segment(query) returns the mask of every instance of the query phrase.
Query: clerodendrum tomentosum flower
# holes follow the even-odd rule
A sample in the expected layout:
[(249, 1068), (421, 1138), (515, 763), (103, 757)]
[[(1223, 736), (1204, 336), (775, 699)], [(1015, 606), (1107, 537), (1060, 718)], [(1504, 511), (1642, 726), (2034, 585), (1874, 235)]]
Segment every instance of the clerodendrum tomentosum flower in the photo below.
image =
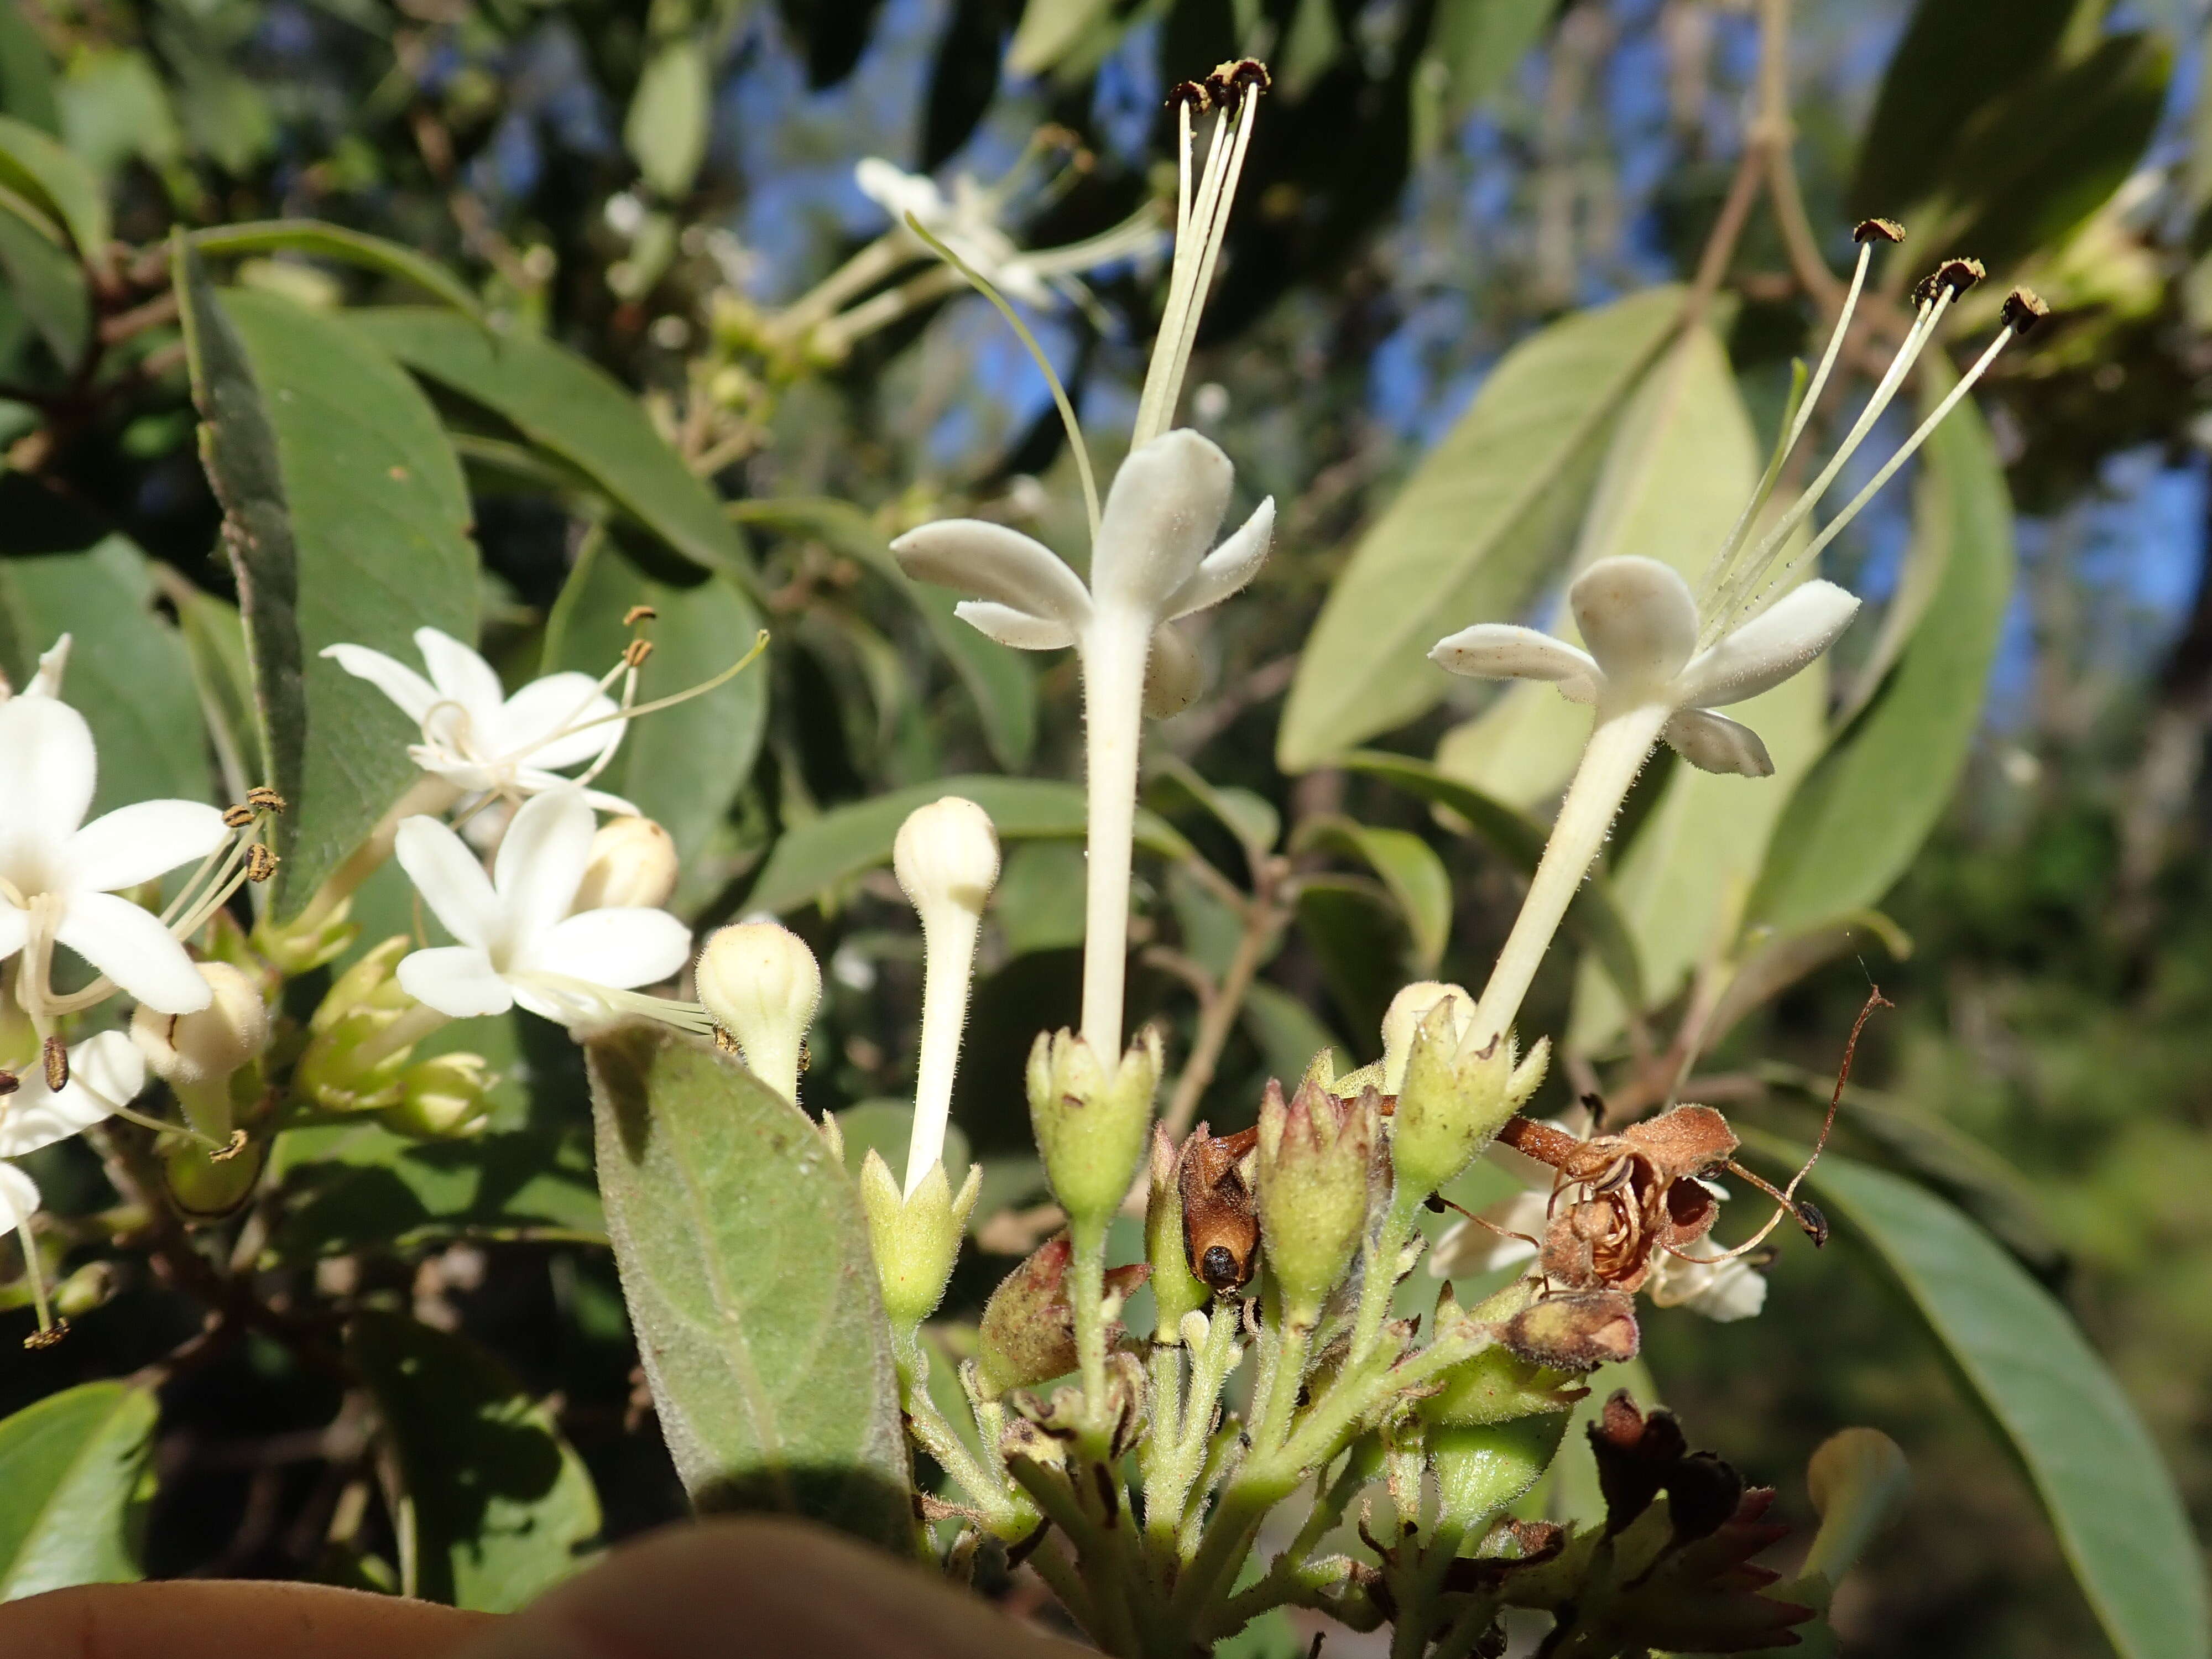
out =
[[(960, 519), (922, 526), (892, 545), (908, 574), (976, 596), (957, 608), (962, 618), (1000, 643), (1030, 651), (1074, 647), (1082, 660), (1088, 728), (1088, 882), (1083, 1031), (1097, 1055), (1120, 1054), (1133, 810), (1143, 713), (1173, 714), (1195, 696), (1198, 675), (1193, 652), (1166, 624), (1226, 599), (1251, 580), (1267, 555), (1274, 517), (1270, 497), (1218, 548), (1212, 545), (1229, 505), (1235, 469), (1216, 444), (1188, 428), (1169, 430), (1249, 133), (1267, 71), (1248, 62), (1178, 90), (1182, 177), (1170, 289), (1139, 408), (1132, 450), (1115, 477), (1102, 514), (1093, 501), (1090, 586), (1045, 546), (998, 523)], [(1218, 111), (1206, 161), (1194, 188), (1193, 111)]]
[(1784, 436), (1731, 534), (1712, 558), (1698, 595), (1670, 566), (1635, 556), (1600, 559), (1570, 587), (1570, 602), (1587, 650), (1522, 626), (1482, 623), (1439, 641), (1431, 656), (1450, 672), (1480, 678), (1518, 678), (1553, 683), (1570, 701), (1595, 704), (1596, 721), (1523, 906), (1478, 1004), (1472, 1040), (1483, 1044), (1506, 1032), (1574, 893), (1587, 872), (1635, 775), (1661, 739), (1702, 769), (1758, 777), (1771, 774), (1772, 763), (1755, 732), (1711, 710), (1750, 698), (1787, 680), (1828, 649), (1857, 611), (1856, 598), (1822, 580), (1788, 585), (1919, 447), (2007, 344), (2045, 314), (2042, 301), (2023, 289), (2007, 299), (2000, 335), (1850, 504), (1802, 550), (1785, 557), (1790, 541), (1888, 404), (1954, 299), (1983, 276), (1972, 259), (1948, 259), (1915, 292), (1918, 312), (1895, 358), (1830, 462), (1746, 553), (1748, 536), (1826, 383), (1863, 284), (1874, 243), (1899, 240), (1903, 233), (1887, 221), (1868, 221), (1858, 228), (1861, 252), (1832, 338), (1803, 396), (1787, 414)]
[(177, 937), (158, 918), (117, 894), (216, 851), (228, 836), (222, 813), (211, 805), (175, 799), (138, 802), (83, 823), (94, 789), (97, 761), (92, 734), (82, 714), (54, 696), (25, 695), (0, 703), (0, 957), (24, 951), (25, 1009), (35, 1021), (45, 1018), (48, 963), (56, 943), (77, 953), (130, 995), (164, 1013), (186, 1013), (207, 1006), (210, 992)]
[[(549, 674), (506, 696), (496, 672), (476, 651), (434, 628), (416, 629), (413, 637), (428, 671), (428, 679), (387, 654), (354, 644), (332, 644), (321, 653), (348, 672), (378, 687), (421, 729), (421, 741), (408, 749), (416, 763), (465, 792), (531, 794), (576, 784), (560, 770), (589, 760), (594, 776), (618, 745), (625, 723), (604, 684), (575, 671)], [(633, 815), (638, 809), (622, 799), (591, 790), (585, 799), (601, 810)]]
[(146, 1087), (145, 1060), (127, 1033), (112, 1030), (90, 1038), (70, 1049), (66, 1084), (56, 1091), (40, 1069), (26, 1071), (14, 1092), (0, 1097), (0, 1165), (77, 1133), (128, 1106)]
[(690, 950), (690, 932), (678, 919), (658, 909), (613, 907), (569, 914), (590, 857), (595, 820), (582, 791), (572, 787), (537, 794), (519, 811), (499, 847), (490, 877), (455, 832), (430, 817), (411, 817), (399, 826), (395, 854), (427, 903), (459, 944), (413, 951), (396, 970), (401, 987), (427, 1006), (454, 1018), (504, 1013), (516, 1004), (563, 1024), (595, 1018), (656, 1000), (622, 996), (629, 989), (671, 978), (683, 968)]

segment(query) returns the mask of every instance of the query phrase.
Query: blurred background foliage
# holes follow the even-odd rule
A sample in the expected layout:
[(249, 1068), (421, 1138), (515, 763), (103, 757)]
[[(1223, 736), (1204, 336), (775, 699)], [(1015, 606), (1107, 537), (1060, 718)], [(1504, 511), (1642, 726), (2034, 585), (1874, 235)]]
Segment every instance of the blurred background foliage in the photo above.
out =
[[(1917, 626), (1887, 625), (1838, 666), (1834, 742), (1809, 788), (1843, 830), (1771, 810), (1739, 857), (1730, 833), (1656, 765), (1632, 801), (1607, 892), (1644, 985), (1564, 967), (1540, 980), (1528, 1027), (1577, 1033), (1582, 1071), (1633, 1103), (1715, 964), (1829, 921), (1699, 1063), (1737, 1121), (1802, 1136), (1870, 979), (1897, 1005), (1871, 1026), (1841, 1145), (1912, 1173), (1971, 1212), (2061, 1297), (2142, 1409), (2202, 1534), (2212, 1525), (2212, 102), (2198, 97), (2206, 20), (2191, 0), (1801, 0), (1785, 56), (1802, 220), (1762, 204), (1701, 301), (1701, 324), (1628, 299), (1692, 277), (1747, 148), (1762, 143), (1758, 18), (1732, 0), (18, 0), (0, 15), (0, 106), (11, 158), (49, 135), (93, 186), (0, 165), (0, 665), (20, 677), (60, 627), (80, 635), (75, 686), (100, 732), (107, 780), (130, 794), (206, 793), (189, 709), (209, 711), (218, 757), (252, 769), (221, 510), (203, 469), (164, 245), (173, 225), (227, 277), (295, 309), (374, 304), (359, 334), (426, 389), (459, 458), (481, 552), (486, 650), (513, 678), (618, 650), (626, 607), (660, 609), (670, 690), (726, 663), (763, 621), (776, 635), (766, 672), (640, 730), (612, 782), (678, 831), (700, 921), (773, 909), (819, 948), (831, 981), (805, 1089), (850, 1144), (903, 1137), (893, 1101), (910, 1086), (920, 945), (880, 866), (903, 805), (951, 786), (975, 793), (1010, 835), (955, 1115), (991, 1179), (969, 1313), (1040, 1197), (1018, 1084), (1030, 1035), (1073, 1014), (1080, 939), (1079, 714), (1072, 662), (988, 645), (888, 563), (890, 534), (949, 510), (1022, 524), (1078, 556), (1082, 514), (1043, 381), (987, 304), (933, 275), (880, 326), (830, 343), (783, 329), (786, 309), (889, 226), (853, 167), (861, 159), (1006, 181), (1003, 220), (1018, 245), (1056, 248), (1121, 226), (1161, 188), (1164, 87), (1241, 50), (1275, 73), (1206, 321), (1190, 416), (1282, 510), (1277, 550), (1199, 641), (1208, 690), (1156, 732), (1134, 1014), (1201, 1045), (1208, 998), (1256, 975), (1193, 1102), (1221, 1129), (1249, 1121), (1257, 1085), (1327, 1041), (1364, 1060), (1389, 992), (1413, 973), (1480, 981), (1518, 891), (1516, 850), (1557, 790), (1547, 711), (1415, 676), (1388, 648), (1483, 616), (1542, 613), (1577, 534), (1601, 551), (1711, 544), (1780, 410), (1863, 213), (1911, 228), (1896, 270), (1984, 257), (1996, 280), (2032, 282), (2058, 313), (1986, 381), (1967, 437), (1929, 453), (1829, 554), (1832, 573)], [(617, 1538), (682, 1511), (633, 1357), (583, 1153), (579, 1068), (550, 1028), (517, 1023), (493, 1133), (466, 1144), (404, 1143), (379, 1128), (294, 1131), (236, 1260), (282, 1304), (380, 1294), (416, 1323), (356, 1332), (362, 1374), (412, 1345), (448, 1389), (558, 1427), (574, 1535)], [(1905, 1445), (1917, 1495), (1836, 1613), (1847, 1651), (2012, 1656), (2096, 1649), (2096, 1626), (2020, 1472), (1902, 1299), (1840, 1227), (1838, 1249), (1784, 1248), (1764, 1316), (1717, 1328), (1678, 1310), (1645, 1322), (1657, 1392), (1786, 1505), (1807, 1512), (1791, 1479), (1827, 1434), (1873, 1423)], [(363, 1419), (343, 1382), (265, 1334), (167, 1382), (144, 1566), (393, 1582)], [(1124, 257), (1024, 311), (1089, 427), (1126, 428), (1162, 263)], [(157, 1359), (198, 1312), (127, 1255), (83, 1264), (72, 1340), (0, 1369), (0, 1408)], [(1507, 529), (1484, 489), (1503, 442), (1532, 441), (1501, 360), (1550, 325), (1609, 329), (1595, 362), (1520, 358), (1524, 379), (1583, 401)], [(1685, 910), (1645, 826), (1690, 817), (1691, 850), (1723, 873)], [(1950, 677), (1885, 750), (1869, 739), (1908, 672)], [(527, 362), (482, 351), (470, 310), (567, 349)], [(66, 1214), (105, 1201), (89, 1158), (40, 1166)], [(324, 364), (243, 328), (263, 378), (313, 386)], [(407, 927), (406, 893), (380, 878), (362, 894), (366, 941)], [(386, 241), (349, 250), (339, 232), (232, 237), (214, 228), (312, 219)]]

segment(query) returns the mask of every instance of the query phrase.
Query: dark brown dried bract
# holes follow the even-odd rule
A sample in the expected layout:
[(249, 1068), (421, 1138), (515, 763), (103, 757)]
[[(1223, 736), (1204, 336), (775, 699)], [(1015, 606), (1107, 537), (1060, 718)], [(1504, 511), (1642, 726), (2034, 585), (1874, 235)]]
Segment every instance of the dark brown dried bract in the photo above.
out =
[(2023, 287), (2013, 289), (2004, 302), (2002, 313), (2002, 321), (2017, 335), (2024, 335), (2050, 315), (2050, 306), (2033, 290)]
[(1863, 244), (1879, 240), (1894, 244), (1902, 243), (1905, 235), (1905, 228), (1898, 222), (1884, 217), (1870, 217), (1859, 222), (1853, 231), (1853, 241)]
[(1553, 1297), (1535, 1302), (1508, 1321), (1498, 1334), (1504, 1346), (1522, 1358), (1561, 1370), (1580, 1373), (1635, 1357), (1641, 1342), (1632, 1297), (1616, 1291), (1601, 1290)]
[(1187, 1138), (1178, 1156), (1177, 1170), (1187, 1261), (1192, 1274), (1219, 1295), (1232, 1293), (1250, 1282), (1257, 1261), (1261, 1234), (1255, 1197), (1238, 1167), (1256, 1142), (1256, 1128), (1215, 1138), (1202, 1123)]

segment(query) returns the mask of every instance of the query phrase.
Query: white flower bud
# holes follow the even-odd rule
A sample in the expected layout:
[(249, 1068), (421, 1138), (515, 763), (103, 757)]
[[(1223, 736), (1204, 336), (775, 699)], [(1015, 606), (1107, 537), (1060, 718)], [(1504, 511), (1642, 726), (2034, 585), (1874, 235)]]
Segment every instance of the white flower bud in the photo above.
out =
[(979, 805), (961, 797), (948, 796), (910, 813), (900, 829), (894, 845), (893, 866), (899, 884), (922, 918), (926, 930), (948, 905), (979, 916), (1000, 871), (1000, 845), (991, 819)]
[(786, 1100), (797, 1103), (800, 1051), (821, 997), (820, 967), (805, 943), (794, 933), (774, 922), (734, 924), (718, 930), (708, 939), (696, 964), (696, 985), (700, 1001), (720, 1025), (738, 1041), (750, 1071)]
[(590, 846), (589, 860), (572, 908), (578, 912), (609, 907), (661, 908), (676, 890), (679, 863), (670, 832), (654, 821), (636, 815), (616, 817), (596, 830)]
[(960, 797), (946, 797), (910, 813), (901, 828), (894, 845), (894, 872), (921, 918), (925, 935), (924, 998), (915, 1115), (904, 1189), (909, 1198), (941, 1158), (961, 1036), (964, 1023), (982, 909), (1000, 869), (999, 847), (994, 824), (981, 807)]
[(154, 1072), (174, 1085), (190, 1086), (222, 1080), (261, 1054), (270, 1037), (269, 1015), (258, 989), (243, 972), (222, 962), (204, 962), (195, 964), (213, 993), (209, 1006), (195, 1013), (167, 1015), (142, 1005), (134, 1016), (131, 1036)]
[(1448, 999), (1457, 999), (1453, 1021), (1457, 1036), (1463, 1038), (1474, 1014), (1475, 1000), (1463, 987), (1448, 982), (1417, 981), (1407, 985), (1394, 997), (1380, 1026), (1383, 1048), (1382, 1092), (1391, 1096), (1401, 1092), (1417, 1030), (1432, 1009)]

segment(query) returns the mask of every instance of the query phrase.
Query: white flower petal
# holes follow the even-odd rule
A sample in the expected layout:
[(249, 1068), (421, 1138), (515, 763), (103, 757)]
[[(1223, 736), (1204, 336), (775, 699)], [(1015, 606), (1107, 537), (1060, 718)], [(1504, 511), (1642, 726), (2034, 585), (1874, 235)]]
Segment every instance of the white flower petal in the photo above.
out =
[(422, 949), (401, 958), (395, 974), (402, 988), (419, 1001), (454, 1018), (501, 1014), (514, 1007), (515, 998), (508, 984), (495, 971), (488, 953), (470, 945)]
[(55, 934), (57, 940), (84, 958), (131, 997), (161, 1013), (191, 1013), (208, 1006), (212, 993), (185, 949), (153, 915), (122, 898), (103, 892), (77, 892), (69, 896)]
[(1234, 475), (1233, 465), (1217, 445), (1191, 428), (1171, 428), (1130, 453), (1115, 477), (1104, 507), (1091, 562), (1091, 593), (1102, 603), (1112, 597), (1164, 618), (1170, 598), (1193, 577), (1212, 544), (1227, 507)]
[(1662, 1253), (1647, 1288), (1656, 1306), (1683, 1306), (1717, 1322), (1729, 1322), (1753, 1316), (1761, 1312), (1768, 1289), (1765, 1278), (1739, 1257), (1715, 1262), (1689, 1261)]
[(1721, 715), (1696, 708), (1685, 708), (1675, 713), (1662, 729), (1664, 740), (1690, 763), (1706, 772), (1756, 777), (1771, 776), (1775, 767), (1762, 740), (1751, 728)]
[(1014, 649), (1042, 650), (1068, 648), (1076, 643), (1075, 633), (1066, 624), (1054, 619), (1036, 617), (1012, 606), (987, 600), (966, 600), (957, 605), (954, 614), (988, 638)]
[(1079, 630), (1091, 615), (1090, 597), (1074, 572), (1058, 556), (1036, 541), (1004, 526), (975, 520), (946, 520), (920, 526), (892, 542), (891, 550), (908, 576), (1011, 606), (1032, 616), (1059, 621), (1072, 630)]
[(1583, 651), (1540, 630), (1515, 624), (1479, 623), (1440, 641), (1429, 653), (1431, 659), (1450, 672), (1470, 678), (1528, 679), (1593, 689), (1601, 677), (1595, 661)]
[(1163, 623), (1152, 631), (1143, 697), (1144, 712), (1150, 717), (1164, 719), (1179, 713), (1195, 701), (1203, 685), (1202, 666), (1195, 649), (1177, 630)]
[(568, 915), (589, 860), (591, 841), (596, 828), (593, 812), (574, 786), (535, 794), (517, 812), (495, 854), (492, 875), (508, 944), (519, 953)]
[(96, 775), (95, 746), (88, 723), (74, 708), (52, 697), (18, 696), (0, 703), (0, 849), (22, 884), (41, 886), (57, 872), (63, 849), (81, 824), (94, 793)]
[[(528, 795), (556, 789), (576, 789), (575, 779), (525, 767), (515, 769), (509, 781), (514, 788)], [(643, 816), (641, 809), (627, 799), (598, 789), (587, 788), (581, 790), (582, 799), (596, 811), (617, 816)]]
[(415, 816), (404, 820), (395, 833), (395, 856), (425, 902), (449, 933), (464, 945), (485, 947), (501, 934), (501, 906), (492, 884), (471, 851), (452, 830), (432, 817)]
[(554, 973), (616, 989), (626, 989), (668, 980), (680, 972), (690, 955), (691, 938), (689, 929), (672, 915), (655, 909), (617, 907), (586, 911), (568, 918), (532, 941), (516, 971)]
[(1238, 530), (1200, 561), (1199, 568), (1169, 599), (1165, 613), (1167, 621), (1217, 605), (1241, 590), (1254, 579), (1269, 551), (1275, 515), (1273, 497), (1267, 497)]
[(29, 1176), (9, 1164), (0, 1163), (0, 1230), (13, 1231), (29, 1220), (40, 1206), (40, 1197), (37, 1186)]
[(568, 730), (618, 712), (612, 698), (599, 691), (594, 678), (580, 672), (567, 672), (543, 677), (520, 690), (504, 703), (489, 751), (525, 761), (532, 767), (554, 771), (593, 758), (618, 742), (625, 722), (611, 720), (580, 731)]
[(1858, 598), (1831, 582), (1817, 580), (1805, 582), (1695, 659), (1682, 673), (1683, 701), (1701, 707), (1724, 706), (1752, 697), (1788, 679), (1824, 653), (1847, 628), (1861, 606)]
[(438, 629), (428, 626), (417, 629), (413, 636), (441, 699), (460, 704), (481, 732), (493, 728), (506, 696), (495, 672), (474, 649)]
[(885, 209), (895, 221), (902, 223), (908, 212), (930, 228), (947, 215), (947, 204), (934, 181), (926, 176), (910, 173), (884, 159), (872, 156), (861, 159), (854, 167), (854, 180), (863, 193)]
[(70, 1051), (70, 1089), (81, 1082), (113, 1105), (127, 1105), (147, 1088), (147, 1068), (144, 1056), (126, 1031), (111, 1030), (95, 1035)]
[(372, 684), (385, 693), (412, 722), (419, 726), (431, 706), (440, 699), (436, 689), (419, 673), (388, 655), (362, 646), (341, 643), (325, 647), (319, 655), (335, 661), (346, 672)]
[(3, 900), (0, 900), (0, 962), (24, 948), (27, 940), (28, 928), (28, 915), (27, 911)]
[(1642, 556), (1626, 556), (1601, 559), (1589, 567), (1570, 586), (1570, 603), (1583, 639), (1613, 690), (1631, 695), (1656, 690), (1674, 679), (1692, 656), (1698, 629), (1695, 603), (1682, 577), (1669, 566)]
[(17, 1092), (0, 1100), (0, 1159), (16, 1158), (76, 1133), (109, 1116), (116, 1107), (127, 1104), (145, 1089), (145, 1063), (128, 1034), (111, 1030), (94, 1036), (70, 1051), (70, 1083), (59, 1092), (49, 1090), (37, 1067), (23, 1073)]
[(66, 878), (76, 889), (111, 892), (148, 881), (191, 860), (203, 858), (222, 842), (227, 832), (221, 811), (210, 805), (177, 799), (139, 802), (103, 815), (78, 830), (67, 845)]

